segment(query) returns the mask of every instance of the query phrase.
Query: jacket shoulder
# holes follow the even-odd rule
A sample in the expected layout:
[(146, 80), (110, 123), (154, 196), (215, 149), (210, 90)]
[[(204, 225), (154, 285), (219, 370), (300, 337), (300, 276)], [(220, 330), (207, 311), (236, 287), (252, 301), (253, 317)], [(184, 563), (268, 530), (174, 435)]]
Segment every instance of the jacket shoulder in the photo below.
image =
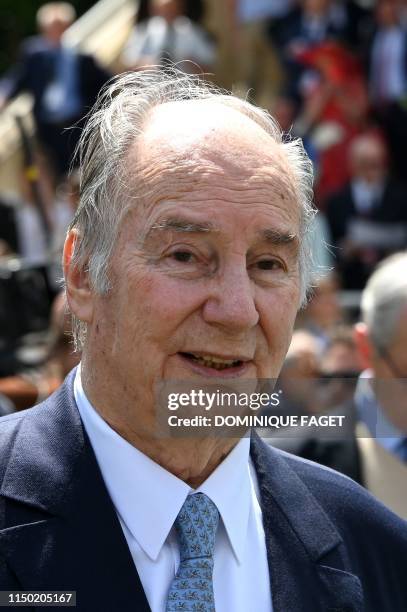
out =
[(295, 456), (281, 450), (273, 449), (278, 452), (309, 489), (345, 539), (350, 538), (356, 534), (357, 538), (370, 538), (374, 533), (377, 543), (383, 538), (387, 545), (392, 543), (398, 550), (403, 550), (407, 561), (407, 522), (395, 514), (363, 487), (347, 476), (328, 467), (317, 464), (310, 460)]
[(44, 404), (40, 404), (35, 407), (0, 417), (0, 485), (2, 483), (6, 467), (14, 445), (14, 441), (23, 422), (27, 419), (32, 420), (39, 411), (43, 410)]

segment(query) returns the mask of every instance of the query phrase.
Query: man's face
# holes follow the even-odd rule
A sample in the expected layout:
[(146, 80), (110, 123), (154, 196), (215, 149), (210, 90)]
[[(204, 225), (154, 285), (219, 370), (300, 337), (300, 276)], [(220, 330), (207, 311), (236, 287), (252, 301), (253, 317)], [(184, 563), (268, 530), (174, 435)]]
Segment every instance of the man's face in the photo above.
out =
[(94, 296), (94, 315), (88, 331), (87, 349), (109, 374), (107, 388), (115, 381), (119, 401), (125, 410), (137, 405), (137, 418), (141, 420), (140, 406), (150, 406), (155, 381), (172, 379), (201, 381), (211, 378), (272, 378), (278, 376), (289, 344), (300, 297), (298, 265), (298, 240), (300, 215), (293, 191), (289, 168), (279, 149), (265, 133), (249, 119), (224, 106), (211, 104), (209, 113), (202, 116), (202, 103), (174, 103), (156, 108), (147, 124), (142, 138), (133, 149), (127, 161), (130, 169), (137, 166), (143, 183), (134, 186), (135, 204), (121, 226), (109, 268), (112, 287), (107, 296)]
[(59, 45), (61, 41), (63, 35), (68, 28), (71, 24), (70, 22), (55, 18), (43, 28), (42, 33), (52, 44)]
[(368, 183), (373, 185), (381, 182), (385, 179), (386, 173), (386, 157), (384, 149), (380, 143), (372, 141), (355, 155), (352, 161), (352, 174), (355, 178), (363, 180)]
[(393, 340), (383, 355), (373, 350), (372, 361), (372, 367), (375, 377), (375, 390), (379, 400), (387, 415), (393, 423), (402, 431), (407, 432), (407, 321), (407, 308), (404, 308), (401, 314)]

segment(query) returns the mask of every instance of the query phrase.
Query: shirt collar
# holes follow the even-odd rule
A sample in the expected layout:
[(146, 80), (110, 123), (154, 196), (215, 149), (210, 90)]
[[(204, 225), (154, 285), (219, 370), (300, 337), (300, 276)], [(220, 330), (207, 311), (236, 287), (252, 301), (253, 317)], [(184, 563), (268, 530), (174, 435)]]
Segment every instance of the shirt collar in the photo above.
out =
[(81, 369), (79, 364), (76, 372), (74, 384), (74, 396), (80, 415), (94, 451), (107, 489), (119, 516), (143, 550), (152, 560), (156, 560), (180, 510), (188, 494), (199, 492), (205, 493), (217, 506), (233, 551), (239, 562), (242, 558), (246, 539), (251, 499), (251, 484), (249, 466), (250, 438), (243, 438), (201, 486), (196, 490), (163, 468), (133, 446), (113, 430), (91, 405), (84, 392), (81, 381)]
[[(249, 467), (250, 437), (245, 437), (240, 440), (228, 455), (196, 491), (205, 493), (217, 506), (234, 553), (239, 562), (243, 557), (246, 540), (252, 493)], [(235, 512), (238, 507), (239, 511)]]

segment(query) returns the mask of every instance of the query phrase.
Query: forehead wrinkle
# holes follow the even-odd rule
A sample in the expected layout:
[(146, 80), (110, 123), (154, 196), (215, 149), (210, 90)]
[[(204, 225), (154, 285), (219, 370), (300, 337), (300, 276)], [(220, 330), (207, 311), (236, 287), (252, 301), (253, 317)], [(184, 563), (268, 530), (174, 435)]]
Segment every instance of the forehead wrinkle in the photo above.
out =
[(136, 164), (145, 181), (152, 179), (160, 172), (176, 173), (178, 168), (185, 168), (190, 176), (203, 168), (207, 171), (219, 171), (238, 178), (248, 174), (247, 168), (255, 169), (272, 168), (278, 171), (294, 185), (295, 181), (281, 144), (277, 142), (260, 126), (253, 119), (238, 111), (224, 105), (204, 104), (211, 110), (210, 114), (202, 112), (202, 100), (198, 103), (169, 103), (155, 107), (150, 113), (143, 131), (129, 151), (128, 159), (133, 169)]
[(165, 172), (170, 176), (184, 170), (186, 177), (196, 176), (200, 177), (211, 176), (231, 177), (232, 180), (245, 178), (247, 180), (257, 179), (269, 174), (282, 177), (287, 180), (287, 184), (294, 183), (294, 179), (287, 161), (275, 144), (273, 154), (263, 151), (229, 150), (226, 145), (221, 149), (202, 143), (193, 147), (188, 147), (184, 150), (174, 149), (170, 143), (164, 142), (165, 148), (164, 153), (151, 146), (146, 153), (139, 150), (138, 155), (130, 156), (130, 160), (137, 159), (136, 171), (142, 174), (147, 181)]
[[(193, 146), (175, 146), (165, 138), (158, 139), (156, 148), (143, 134), (129, 153), (127, 160), (132, 172), (139, 177), (135, 190), (137, 200), (141, 200), (143, 208), (147, 210), (166, 201), (194, 203), (216, 201), (251, 205), (269, 203), (287, 212), (295, 206), (300, 215), (296, 185), (287, 161), (278, 144), (269, 137), (270, 148), (265, 148), (263, 144), (247, 151), (243, 148), (236, 155), (236, 148), (231, 147), (228, 142), (222, 147), (215, 150), (212, 142), (195, 142)], [(233, 138), (238, 138), (238, 134), (232, 133)]]
[(224, 168), (214, 165), (183, 163), (176, 165), (171, 163), (167, 160), (159, 167), (153, 164), (144, 175), (142, 182), (141, 189), (137, 194), (143, 198), (145, 205), (156, 205), (165, 201), (172, 202), (182, 202), (217, 201), (242, 203), (246, 204), (269, 203), (285, 208), (289, 208), (289, 202), (296, 203), (297, 201), (295, 189), (287, 175), (271, 167), (265, 167), (258, 169), (251, 173), (246, 170), (246, 176), (242, 176), (242, 172), (236, 173), (225, 172)]

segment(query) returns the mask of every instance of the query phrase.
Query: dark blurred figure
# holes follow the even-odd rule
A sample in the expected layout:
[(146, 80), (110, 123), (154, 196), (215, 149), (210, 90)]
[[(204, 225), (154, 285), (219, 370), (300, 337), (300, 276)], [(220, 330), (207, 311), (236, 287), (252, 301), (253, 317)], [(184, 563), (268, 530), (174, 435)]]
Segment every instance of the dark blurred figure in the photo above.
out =
[(75, 10), (71, 4), (63, 2), (43, 4), (37, 14), (37, 22), (40, 35), (27, 40), (22, 44), (17, 64), (10, 70), (0, 82), (0, 109), (10, 99), (26, 90), (33, 96), (34, 102), (33, 110), (39, 141), (44, 148), (58, 176), (65, 174), (68, 170), (80, 133), (80, 127), (84, 116), (93, 104), (100, 89), (110, 76), (93, 58), (63, 44), (63, 34), (75, 19)]
[(182, 62), (179, 68), (187, 72), (211, 71), (215, 60), (215, 45), (209, 36), (201, 26), (195, 23), (185, 15), (184, 4), (182, 0), (151, 0), (150, 9), (152, 16), (136, 25), (126, 45), (121, 58), (121, 63), (124, 69), (132, 69), (137, 70), (154, 66), (164, 66), (169, 61), (176, 63)]
[(298, 60), (310, 70), (308, 81), (301, 89), (302, 109), (295, 125), (297, 134), (304, 138), (306, 143), (311, 144), (316, 154), (317, 176), (315, 187), (316, 205), (323, 210), (327, 197), (344, 186), (349, 177), (347, 160), (349, 147), (353, 139), (365, 130), (368, 119), (368, 96), (367, 85), (360, 61), (341, 44), (333, 42), (326, 42), (298, 53)]
[(321, 352), (327, 347), (332, 329), (344, 322), (344, 313), (341, 307), (338, 294), (340, 287), (338, 279), (335, 273), (331, 272), (317, 281), (313, 290), (306, 308), (299, 312), (297, 316), (297, 325), (312, 334), (317, 341)]
[[(295, 330), (279, 377), (279, 389), (283, 390), (281, 406), (284, 413), (299, 414), (303, 413), (310, 414), (319, 412), (319, 404), (316, 397), (315, 390), (315, 381), (319, 374), (319, 363), (321, 352), (321, 347), (317, 338), (310, 332), (301, 328)], [(272, 409), (268, 412), (272, 414), (277, 412)]]
[(282, 404), (285, 410), (290, 410), (297, 414), (303, 413), (312, 414), (328, 412), (335, 407), (351, 400), (355, 387), (355, 381), (363, 369), (363, 363), (357, 348), (352, 327), (342, 325), (333, 329), (327, 337), (327, 345), (322, 348), (318, 338), (308, 331), (300, 328), (295, 331), (279, 378), (279, 386), (283, 389)]
[(0, 396), (6, 397), (17, 410), (26, 409), (43, 400), (59, 387), (70, 370), (79, 363), (80, 356), (73, 351), (70, 334), (71, 328), (71, 318), (66, 309), (65, 293), (61, 292), (55, 299), (52, 306), (49, 334), (47, 356), (44, 362), (36, 367), (26, 368), (14, 375), (0, 378)]
[(392, 159), (395, 171), (401, 180), (406, 180), (405, 143), (407, 139), (407, 23), (402, 21), (403, 13), (401, 4), (396, 0), (379, 0), (376, 9), (376, 30), (372, 39), (369, 56), (369, 85), (374, 114), (386, 133), (392, 153)]
[(335, 41), (343, 43), (356, 49), (361, 45), (364, 37), (364, 23), (368, 18), (368, 13), (352, 1), (339, 2), (334, 0), (301, 0), (296, 8), (275, 28), (271, 30), (270, 34), (279, 46), (287, 75), (286, 89), (291, 95), (299, 96), (305, 81), (308, 77), (307, 71), (298, 59), (298, 54), (328, 41)]
[(389, 163), (387, 150), (384, 143), (377, 135), (367, 134), (354, 139), (350, 149), (350, 166), (351, 180), (344, 188), (329, 200), (326, 211), (327, 217), (336, 251), (338, 263), (337, 267), (342, 277), (342, 281), (344, 289), (362, 289), (376, 264), (387, 255), (403, 248), (407, 245), (407, 192), (404, 186), (393, 180), (389, 174)]
[(326, 412), (334, 407), (342, 405), (351, 400), (355, 389), (355, 381), (363, 370), (363, 361), (361, 357), (355, 340), (353, 328), (350, 326), (341, 326), (333, 330), (329, 337), (328, 344), (320, 357), (319, 370), (318, 398), (322, 411)]
[(344, 326), (340, 326), (333, 330), (329, 337), (328, 343), (320, 358), (320, 364), (319, 369), (322, 375), (326, 377), (337, 378), (343, 377), (348, 378), (355, 378), (360, 374), (363, 368), (363, 363), (356, 344), (352, 327)]
[(314, 434), (289, 439), (273, 438), (268, 441), (274, 445), (342, 472), (366, 487), (380, 500), (403, 518), (407, 519), (407, 348), (407, 251), (393, 255), (381, 263), (368, 281), (362, 296), (362, 322), (355, 326), (355, 340), (360, 358), (360, 364), (365, 368), (357, 382), (354, 395), (350, 401), (336, 408), (336, 414), (355, 414), (355, 429), (352, 435), (344, 435), (336, 440), (325, 439)]

